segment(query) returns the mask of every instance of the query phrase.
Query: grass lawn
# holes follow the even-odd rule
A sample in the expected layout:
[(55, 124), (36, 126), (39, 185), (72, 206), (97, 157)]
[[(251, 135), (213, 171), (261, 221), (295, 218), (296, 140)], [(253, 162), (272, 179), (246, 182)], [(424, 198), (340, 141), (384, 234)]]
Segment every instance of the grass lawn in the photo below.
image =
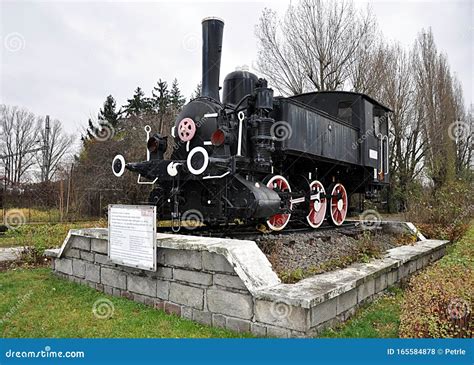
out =
[[(3, 337), (191, 337), (195, 338), (218, 337), (241, 337), (242, 335), (226, 330), (204, 326), (125, 299), (109, 296), (84, 286), (56, 278), (49, 269), (18, 269), (0, 273), (0, 331)], [(387, 295), (380, 298), (375, 302), (361, 308), (352, 319), (338, 327), (324, 331), (320, 337), (398, 337), (400, 306), (403, 296), (402, 290), (393, 287)], [(114, 314), (109, 319), (99, 319), (94, 316), (92, 309), (96, 300), (106, 298), (114, 304)]]
[(7, 237), (4, 235), (0, 235), (0, 248), (15, 247), (20, 246), (19, 242), (13, 238), (11, 237)]
[(16, 218), (20, 218), (20, 220), (31, 223), (31, 222), (40, 223), (57, 223), (62, 221), (71, 220), (77, 220), (82, 218), (79, 214), (70, 212), (67, 216), (62, 217), (59, 209), (53, 208), (39, 208), (41, 207), (22, 208), (10, 207), (5, 209), (0, 208), (0, 217), (4, 218), (8, 221), (9, 217), (15, 216)]
[(33, 246), (41, 250), (41, 251), (47, 248), (60, 247), (70, 229), (74, 229), (92, 227), (106, 227), (107, 222), (104, 220), (93, 221), (72, 223), (67, 222), (59, 223), (53, 223), (22, 225), (14, 229), (8, 230), (4, 235), (0, 235), (0, 247), (29, 246)]
[(388, 290), (388, 293), (371, 303), (364, 306), (357, 311), (356, 315), (346, 322), (332, 329), (326, 329), (319, 337), (346, 338), (397, 338), (400, 322), (400, 309), (403, 298), (403, 290), (393, 287)]
[[(3, 337), (237, 337), (242, 336), (227, 330), (212, 328), (188, 321), (122, 298), (111, 297), (84, 286), (56, 278), (49, 269), (17, 269), (0, 273), (0, 332)], [(375, 301), (360, 308), (350, 320), (332, 329), (325, 330), (320, 337), (397, 338), (400, 333), (402, 312), (407, 296), (411, 295), (409, 291), (405, 292), (398, 288), (393, 287), (384, 295)], [(445, 257), (415, 276), (415, 280), (420, 280), (424, 275), (441, 267), (473, 267), (474, 223), (463, 239), (450, 246)], [(110, 300), (114, 307), (114, 315), (107, 319), (99, 319), (94, 316), (92, 309), (96, 300), (105, 298)], [(58, 246), (61, 229), (49, 229), (40, 229), (45, 245), (53, 239)], [(32, 228), (25, 228), (29, 235)]]
[[(147, 337), (200, 338), (217, 337), (222, 338), (243, 336), (227, 330), (214, 328), (198, 324), (122, 298), (111, 297), (85, 286), (69, 282), (55, 277), (48, 268), (30, 270), (18, 269), (0, 273), (0, 332), (2, 337), (31, 337), (35, 338), (48, 337)], [(114, 308), (113, 316), (106, 319), (98, 319), (93, 312), (93, 307), (96, 300), (105, 298), (110, 300)]]

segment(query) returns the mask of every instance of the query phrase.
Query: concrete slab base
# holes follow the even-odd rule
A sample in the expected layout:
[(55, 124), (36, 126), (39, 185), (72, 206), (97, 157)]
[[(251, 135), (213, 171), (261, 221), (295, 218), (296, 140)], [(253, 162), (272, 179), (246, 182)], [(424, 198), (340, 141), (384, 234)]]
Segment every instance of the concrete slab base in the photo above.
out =
[(19, 259), (21, 254), (25, 249), (25, 247), (11, 247), (9, 248), (0, 248), (0, 262), (11, 261), (15, 261)]

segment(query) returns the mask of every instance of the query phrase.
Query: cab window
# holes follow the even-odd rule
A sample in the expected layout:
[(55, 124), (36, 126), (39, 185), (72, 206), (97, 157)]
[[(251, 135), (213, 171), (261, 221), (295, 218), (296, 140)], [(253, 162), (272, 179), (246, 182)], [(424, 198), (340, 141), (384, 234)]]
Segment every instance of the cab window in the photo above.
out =
[(374, 135), (377, 136), (379, 135), (380, 131), (380, 120), (377, 116), (373, 118), (373, 127)]
[(349, 123), (351, 123), (352, 115), (352, 104), (349, 102), (340, 102), (338, 105), (338, 118), (343, 120)]

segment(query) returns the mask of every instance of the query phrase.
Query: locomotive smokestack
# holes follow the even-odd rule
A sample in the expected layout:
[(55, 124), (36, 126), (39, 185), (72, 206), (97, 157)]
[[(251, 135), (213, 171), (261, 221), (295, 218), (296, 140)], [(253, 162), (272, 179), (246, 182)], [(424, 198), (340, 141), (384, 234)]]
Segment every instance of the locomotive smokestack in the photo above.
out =
[(220, 101), (219, 94), (219, 80), (221, 56), (223, 32), (224, 23), (221, 19), (213, 17), (209, 17), (202, 20), (203, 41), (202, 56), (202, 90), (201, 95), (213, 98)]

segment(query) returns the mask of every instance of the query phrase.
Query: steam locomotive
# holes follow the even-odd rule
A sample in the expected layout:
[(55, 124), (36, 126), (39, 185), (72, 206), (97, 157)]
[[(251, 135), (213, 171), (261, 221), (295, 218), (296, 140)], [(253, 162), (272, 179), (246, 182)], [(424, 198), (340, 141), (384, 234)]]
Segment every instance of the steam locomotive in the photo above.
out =
[(236, 70), (224, 78), (221, 103), (219, 79), (224, 21), (213, 17), (202, 20), (203, 41), (202, 56), (202, 94), (184, 106), (170, 132), (175, 142), (170, 160), (163, 157), (168, 145), (167, 138), (159, 134), (150, 135), (147, 142), (147, 161), (126, 164), (122, 155), (116, 156), (111, 164), (115, 176), (121, 176), (126, 169), (139, 174), (139, 182), (153, 184), (149, 202), (157, 206), (158, 219), (172, 220), (174, 228), (179, 229), (183, 220), (198, 220), (209, 226), (235, 223), (248, 224), (265, 224), (270, 230), (279, 231), (284, 229), (292, 219), (302, 221), (316, 229), (326, 220), (337, 226), (342, 225), (349, 209), (351, 195), (360, 194), (369, 198), (376, 196), (389, 181), (388, 118), (389, 109), (367, 95), (343, 91), (315, 92), (286, 97), (275, 97), (266, 80), (246, 70)]

